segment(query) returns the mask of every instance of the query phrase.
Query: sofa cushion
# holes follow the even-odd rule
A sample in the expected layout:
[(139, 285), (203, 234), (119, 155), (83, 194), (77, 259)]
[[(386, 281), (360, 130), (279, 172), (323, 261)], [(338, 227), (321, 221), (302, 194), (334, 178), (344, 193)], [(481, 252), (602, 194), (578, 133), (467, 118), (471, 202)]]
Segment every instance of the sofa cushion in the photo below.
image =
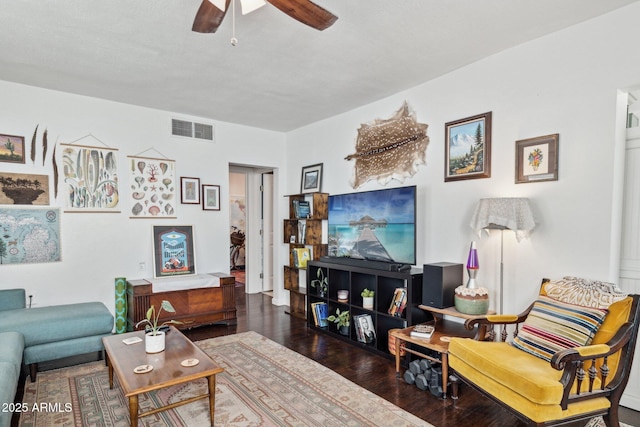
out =
[[(506, 342), (494, 342), (478, 341), (471, 339), (453, 338), (449, 346), (449, 361), (451, 366), (467, 378), (474, 376), (473, 382), (488, 390), (492, 388), (483, 378), (489, 379), (514, 393), (522, 396), (529, 401), (544, 405), (549, 404), (559, 404), (562, 398), (563, 388), (560, 382), (563, 371), (553, 369), (547, 361), (520, 350)], [(583, 392), (588, 389), (588, 380), (582, 383)], [(596, 378), (594, 388), (599, 387), (600, 383)], [(461, 363), (468, 368), (461, 369)], [(506, 359), (510, 363), (504, 363)]]
[(611, 304), (625, 299), (628, 295), (612, 283), (569, 276), (566, 276), (561, 279), (548, 282), (542, 287), (541, 294), (562, 302), (574, 304), (587, 307), (608, 308)]
[(65, 305), (40, 307), (28, 309), (12, 310), (3, 313), (3, 319), (0, 323), (0, 328), (4, 331), (16, 331), (24, 334), (25, 346), (27, 347), (45, 343), (54, 342), (83, 337), (101, 335), (112, 332), (113, 326), (113, 317), (104, 304), (97, 302), (90, 302)]
[(17, 309), (25, 308), (26, 304), (26, 298), (24, 289), (6, 289), (4, 290), (0, 290), (0, 311), (10, 310)]
[(515, 347), (550, 362), (553, 355), (560, 350), (582, 346), (590, 344), (595, 334), (603, 322), (607, 313), (606, 309), (586, 307), (561, 302), (545, 296), (540, 296), (535, 302), (518, 335), (512, 342)]
[(6, 362), (15, 365), (17, 374), (19, 375), (21, 366), (24, 346), (24, 339), (23, 335), (17, 332), (4, 332), (0, 334), (0, 362)]

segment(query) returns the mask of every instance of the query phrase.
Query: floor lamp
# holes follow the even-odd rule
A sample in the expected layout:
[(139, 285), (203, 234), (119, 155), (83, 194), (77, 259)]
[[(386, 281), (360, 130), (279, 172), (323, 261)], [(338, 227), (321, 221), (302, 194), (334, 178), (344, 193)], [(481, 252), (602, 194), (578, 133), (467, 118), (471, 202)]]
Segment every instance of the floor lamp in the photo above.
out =
[(518, 242), (522, 239), (528, 237), (530, 231), (535, 228), (535, 223), (533, 214), (529, 203), (529, 199), (525, 198), (486, 198), (479, 201), (473, 214), (470, 226), (479, 233), (483, 230), (500, 230), (501, 235), (500, 252), (500, 283), (499, 314), (503, 313), (504, 266), (503, 250), (504, 248), (504, 230), (510, 230), (514, 231)]

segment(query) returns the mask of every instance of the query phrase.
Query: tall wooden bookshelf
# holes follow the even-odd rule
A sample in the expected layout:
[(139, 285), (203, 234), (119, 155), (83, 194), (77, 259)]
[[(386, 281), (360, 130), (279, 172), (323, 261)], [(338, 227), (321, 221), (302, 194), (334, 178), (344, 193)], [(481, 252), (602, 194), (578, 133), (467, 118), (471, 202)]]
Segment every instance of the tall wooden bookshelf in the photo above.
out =
[[(328, 193), (315, 192), (311, 193), (288, 195), (289, 205), (289, 217), (283, 221), (283, 243), (289, 245), (289, 264), (284, 266), (284, 288), (290, 292), (290, 307), (287, 313), (297, 317), (306, 318), (306, 296), (307, 290), (306, 281), (302, 280), (300, 272), (307, 269), (295, 266), (294, 257), (294, 249), (299, 248), (309, 248), (312, 260), (318, 260), (323, 256), (327, 255), (328, 248), (326, 235), (324, 237), (325, 223), (328, 218)], [(296, 206), (297, 202), (308, 202), (310, 207), (310, 216), (303, 218), (299, 217)]]

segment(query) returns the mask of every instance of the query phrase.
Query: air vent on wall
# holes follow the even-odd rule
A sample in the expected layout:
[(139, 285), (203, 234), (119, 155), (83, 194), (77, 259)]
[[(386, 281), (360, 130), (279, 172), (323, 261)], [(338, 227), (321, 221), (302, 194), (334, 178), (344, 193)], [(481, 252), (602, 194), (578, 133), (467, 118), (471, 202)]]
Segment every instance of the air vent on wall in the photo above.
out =
[(189, 121), (172, 118), (172, 135), (175, 136), (194, 138), (209, 141), (213, 141), (213, 125), (193, 122)]

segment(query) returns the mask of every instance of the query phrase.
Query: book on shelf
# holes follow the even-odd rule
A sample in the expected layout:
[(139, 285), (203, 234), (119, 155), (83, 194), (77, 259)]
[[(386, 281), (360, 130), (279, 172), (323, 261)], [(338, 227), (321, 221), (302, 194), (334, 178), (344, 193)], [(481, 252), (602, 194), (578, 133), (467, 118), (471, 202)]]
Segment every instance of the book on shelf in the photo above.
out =
[(320, 327), (328, 327), (328, 322), (327, 318), (328, 316), (328, 308), (327, 303), (320, 302), (310, 304), (311, 309), (313, 314), (315, 326)]
[(431, 338), (432, 335), (435, 330), (434, 326), (425, 324), (419, 324), (414, 326), (414, 329), (410, 332), (410, 336), (416, 338), (420, 338), (427, 339)]
[(309, 218), (311, 213), (310, 209), (310, 205), (309, 201), (301, 200), (293, 200), (294, 212), (296, 219), (305, 219)]
[(300, 243), (303, 244), (306, 242), (306, 224), (302, 223), (299, 223), (298, 226), (298, 238)]
[(358, 341), (369, 344), (375, 341), (376, 337), (375, 330), (372, 318), (370, 314), (361, 314), (353, 317), (355, 324)]
[(401, 317), (404, 310), (406, 306), (407, 300), (407, 290), (404, 288), (396, 288), (390, 305), (388, 310), (388, 314), (398, 317)]
[(292, 250), (294, 263), (294, 267), (303, 269), (307, 267), (307, 263), (311, 258), (311, 253), (309, 248), (294, 248)]

